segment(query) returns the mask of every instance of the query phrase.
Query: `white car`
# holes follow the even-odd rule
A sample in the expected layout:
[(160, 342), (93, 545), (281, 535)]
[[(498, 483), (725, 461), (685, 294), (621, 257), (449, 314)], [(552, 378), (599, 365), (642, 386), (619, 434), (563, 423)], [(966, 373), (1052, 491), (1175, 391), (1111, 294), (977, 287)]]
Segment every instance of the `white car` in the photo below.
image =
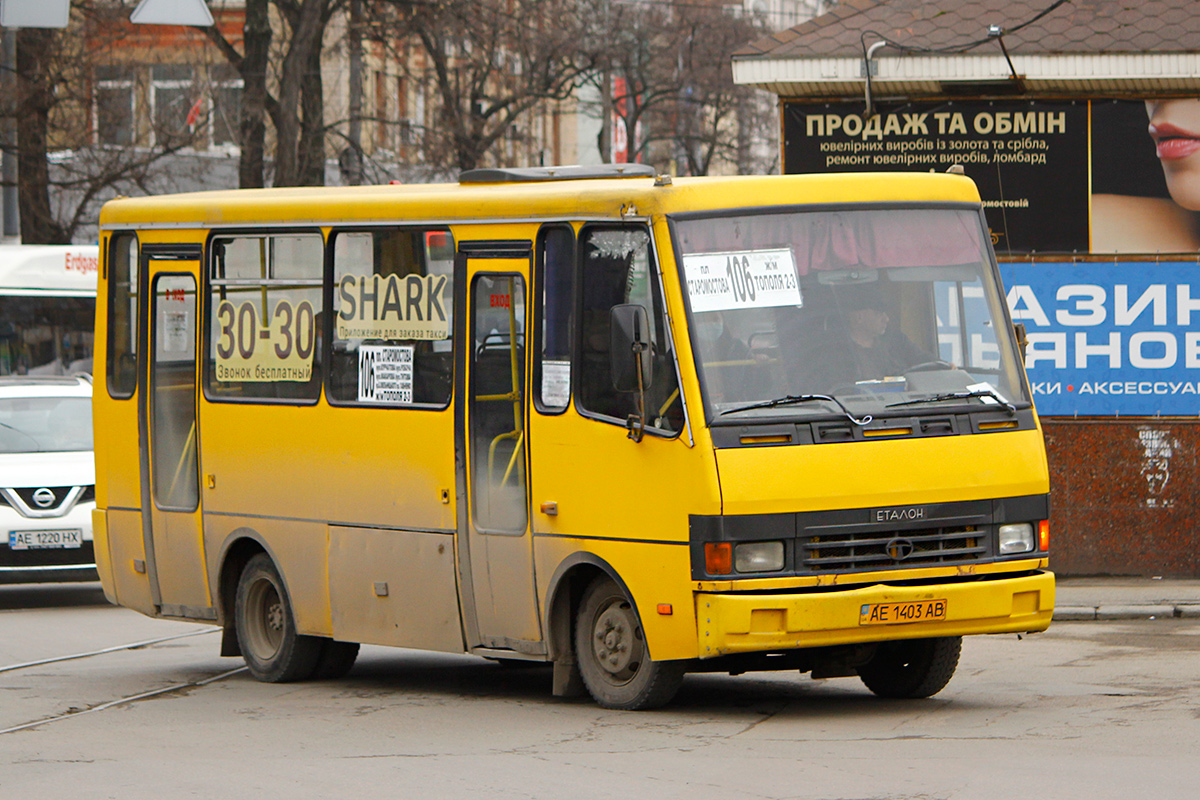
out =
[(92, 512), (95, 507), (95, 477), (91, 407), (92, 383), (88, 376), (52, 377), (0, 376), (0, 584), (98, 580), (92, 537)]

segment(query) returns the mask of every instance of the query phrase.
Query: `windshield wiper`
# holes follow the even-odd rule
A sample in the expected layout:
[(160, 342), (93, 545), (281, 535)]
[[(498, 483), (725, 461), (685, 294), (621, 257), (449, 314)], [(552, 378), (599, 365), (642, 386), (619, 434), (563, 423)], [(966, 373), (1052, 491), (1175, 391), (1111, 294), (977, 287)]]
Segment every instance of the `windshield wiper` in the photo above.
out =
[(843, 415), (854, 424), (860, 426), (867, 426), (874, 418), (869, 414), (859, 419), (839, 400), (833, 396), (817, 394), (804, 394), (802, 395), (786, 395), (775, 399), (732, 408), (718, 413), (718, 417), (728, 414), (751, 410), (772, 408), (818, 401), (828, 402), (836, 405)]
[(1006, 408), (1010, 416), (1015, 415), (1016, 407), (995, 391), (990, 389), (938, 394), (912, 400), (888, 404), (887, 408), (915, 405), (945, 401), (976, 398), (989, 398)]

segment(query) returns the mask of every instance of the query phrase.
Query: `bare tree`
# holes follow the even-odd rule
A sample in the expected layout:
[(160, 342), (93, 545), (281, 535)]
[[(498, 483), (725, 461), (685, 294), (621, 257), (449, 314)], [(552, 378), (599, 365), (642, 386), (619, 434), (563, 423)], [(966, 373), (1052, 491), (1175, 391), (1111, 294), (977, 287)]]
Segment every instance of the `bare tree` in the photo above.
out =
[[(668, 3), (623, 3), (609, 5), (594, 21), (595, 30), (592, 40), (597, 48), (598, 69), (589, 74), (589, 80), (601, 94), (601, 104), (596, 110), (606, 123), (615, 118), (624, 132), (626, 145), (620, 157), (627, 161), (647, 161), (647, 150), (658, 136), (648, 131), (646, 118), (657, 107), (674, 101), (682, 88), (682, 77), (674, 59), (675, 49), (669, 43), (676, 39), (674, 8)], [(599, 149), (607, 160), (619, 156), (610, 152), (607, 140), (609, 124), (601, 127)]]
[[(325, 143), (324, 96), (321, 62), (324, 35), (330, 19), (343, 6), (343, 0), (246, 0), (246, 19), (243, 31), (243, 48), (240, 52), (216, 26), (203, 29), (243, 78), (244, 92), (240, 129), (244, 138), (239, 171), (240, 185), (244, 188), (265, 186), (265, 118), (269, 117), (275, 132), (274, 186), (319, 185), (324, 183)], [(280, 40), (273, 40), (269, 3), (274, 4), (288, 29)], [(272, 43), (279, 49), (276, 74), (269, 75)], [(269, 90), (272, 78), (276, 89), (275, 95)]]
[(273, 118), (276, 131), (275, 186), (324, 184), (324, 147), (325, 139), (324, 100), (321, 66), (322, 41), (325, 29), (333, 13), (341, 4), (340, 0), (273, 0), (290, 27), (290, 40), (282, 62), (279, 77), (279, 102)]
[(74, 5), (73, 30), (21, 29), (17, 34), (15, 90), (0, 98), (0, 112), (17, 120), (18, 201), (22, 241), (29, 244), (63, 244), (90, 235), (100, 201), (148, 185), (162, 159), (192, 145), (194, 136), (181, 119), (171, 130), (150, 131), (152, 142), (129, 142), (127, 147), (101, 145), (98, 129), (106, 123), (95, 107), (95, 71), (124, 46), (112, 21), (123, 18), (120, 6), (79, 0)]
[(47, 158), (50, 115), (56, 104), (55, 83), (56, 40), (62, 36), (55, 30), (30, 28), (18, 31), (16, 42), (17, 91), (12, 112), (17, 118), (17, 135), (20, 230), (22, 240), (27, 243), (70, 243), (70, 232), (52, 217), (49, 195), (50, 182)]
[(731, 57), (735, 50), (766, 33), (756, 18), (732, 14), (721, 6), (686, 6), (678, 17), (674, 44), (678, 49), (678, 62), (683, 81), (674, 103), (666, 103), (663, 124), (673, 123), (677, 169), (692, 175), (707, 175), (716, 161), (736, 165), (739, 172), (754, 171), (762, 166), (746, 162), (745, 144), (749, 137), (766, 135), (773, 117), (761, 115), (761, 104), (754, 102), (755, 88), (733, 84)]
[(600, 54), (603, 68), (591, 77), (605, 99), (600, 112), (614, 115), (627, 132), (626, 160), (651, 162), (663, 168), (673, 164), (677, 172), (696, 175), (708, 174), (718, 161), (744, 172), (750, 168), (744, 156), (747, 128), (757, 128), (767, 121), (752, 113), (756, 105), (749, 99), (753, 90), (732, 83), (731, 52), (764, 33), (760, 22), (719, 3), (689, 2), (616, 4), (601, 20), (606, 32), (601, 38), (610, 45)]
[[(243, 28), (243, 52), (239, 55), (231, 48), (221, 48), (231, 60), (243, 81), (242, 97), (239, 112), (239, 188), (262, 188), (265, 184), (265, 150), (266, 122), (269, 104), (271, 100), (267, 87), (268, 61), (273, 32), (271, 26), (269, 0), (246, 0)], [(218, 41), (218, 46), (228, 45), (228, 42)], [(211, 35), (219, 32), (214, 28), (209, 31)]]
[(542, 103), (568, 99), (596, 63), (585, 45), (595, 9), (592, 0), (434, 0), (427, 2), (392, 0), (370, 4), (374, 34), (381, 42), (419, 41), (422, 58), (409, 57), (400, 47), (395, 48), (400, 68), (419, 84), (428, 81), (435, 95), (436, 123), (425, 129), (424, 158), (435, 165), (465, 170), (480, 166), (502, 138), (511, 135), (524, 115)]

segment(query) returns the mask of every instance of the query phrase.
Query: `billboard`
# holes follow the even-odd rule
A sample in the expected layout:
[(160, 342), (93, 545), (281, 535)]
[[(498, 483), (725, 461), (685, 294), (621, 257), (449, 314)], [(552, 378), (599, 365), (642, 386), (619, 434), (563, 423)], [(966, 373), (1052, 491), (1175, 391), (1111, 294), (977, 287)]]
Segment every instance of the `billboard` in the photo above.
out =
[(880, 103), (869, 119), (863, 102), (786, 105), (784, 116), (784, 171), (788, 173), (881, 170), (943, 171), (958, 162), (979, 187), (995, 248), (1000, 255), (1035, 253), (1176, 253), (1200, 251), (1200, 229), (1195, 212), (1200, 209), (1200, 176), (1193, 191), (1189, 191), (1190, 173), (1200, 174), (1200, 164), (1190, 164), (1189, 156), (1200, 162), (1200, 99), (1156, 101), (1104, 100), (1050, 101), (1007, 100)]
[[(787, 103), (784, 112), (784, 169), (786, 173), (896, 170), (943, 171), (956, 162), (978, 186), (995, 250), (1006, 262), (1001, 267), (1014, 320), (1026, 324), (1030, 340), (1026, 366), (1039, 412), (1052, 416), (1200, 416), (1200, 214), (1200, 98), (1044, 101), (1032, 100), (882, 102), (868, 119), (863, 102)], [(1041, 254), (1070, 254), (1071, 258), (1045, 259)]]
[(1026, 352), (1026, 369), (1039, 413), (1050, 416), (1200, 416), (1200, 263), (1193, 261), (1144, 261), (1055, 263), (1013, 262), (1000, 264), (1012, 318), (1026, 326), (1029, 342)]

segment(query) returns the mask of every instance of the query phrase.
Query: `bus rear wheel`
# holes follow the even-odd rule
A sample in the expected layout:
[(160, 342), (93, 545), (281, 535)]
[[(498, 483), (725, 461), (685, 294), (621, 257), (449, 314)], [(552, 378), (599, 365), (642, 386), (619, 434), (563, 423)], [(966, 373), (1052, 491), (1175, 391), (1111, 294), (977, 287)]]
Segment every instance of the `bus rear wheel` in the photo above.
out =
[(870, 661), (858, 668), (860, 679), (876, 695), (887, 698), (927, 698), (941, 691), (948, 684), (956, 669), (961, 651), (962, 637), (937, 638), (893, 641), (881, 643)]
[(242, 655), (253, 676), (263, 682), (287, 682), (307, 679), (313, 675), (322, 653), (321, 638), (298, 634), (286, 588), (276, 567), (267, 554), (259, 553), (248, 561), (242, 571), (237, 588), (235, 606), (235, 625)]
[(576, 658), (586, 688), (600, 706), (611, 709), (638, 710), (660, 707), (672, 699), (680, 686), (685, 671), (681, 662), (655, 661), (650, 659), (642, 627), (635, 608), (622, 589), (610, 578), (598, 578), (586, 589), (578, 612), (574, 634)]

